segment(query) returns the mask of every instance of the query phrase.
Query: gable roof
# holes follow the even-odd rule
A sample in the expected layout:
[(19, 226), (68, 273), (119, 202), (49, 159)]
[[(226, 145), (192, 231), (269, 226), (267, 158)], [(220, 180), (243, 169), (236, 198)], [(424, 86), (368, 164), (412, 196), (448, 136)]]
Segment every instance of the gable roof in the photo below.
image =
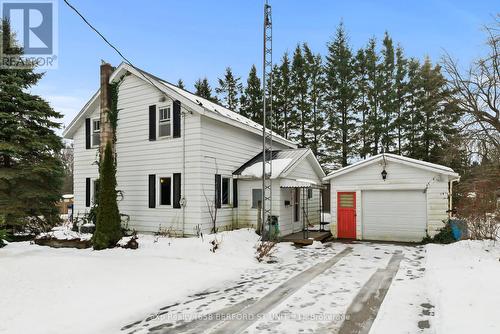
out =
[(345, 167), (339, 169), (329, 174), (322, 180), (326, 181), (344, 174), (349, 173), (366, 166), (380, 161), (384, 159), (390, 161), (399, 163), (414, 167), (450, 176), (453, 179), (459, 179), (459, 174), (454, 172), (451, 168), (441, 165), (427, 162), (403, 156), (389, 153), (385, 153), (383, 154), (379, 154), (357, 162)]
[[(259, 124), (221, 105), (208, 100), (176, 86), (147, 72), (130, 65), (122, 62), (113, 72), (110, 78), (110, 82), (114, 82), (119, 80), (128, 73), (132, 73), (149, 84), (150, 84), (173, 99), (180, 101), (182, 106), (188, 110), (200, 113), (200, 114), (256, 134), (261, 136), (263, 127)], [(76, 130), (83, 120), (92, 110), (92, 106), (99, 102), (99, 89), (77, 115), (63, 132), (63, 138), (72, 138)], [(298, 146), (291, 141), (273, 132), (273, 140), (291, 148), (295, 148)]]
[[(281, 177), (286, 177), (302, 160), (309, 158), (316, 173), (318, 174), (319, 178), (322, 178), (325, 174), (311, 150), (307, 148), (301, 148), (297, 149), (275, 150), (266, 152), (266, 160), (272, 159), (272, 173), (271, 178), (274, 179)], [(262, 165), (263, 161), (262, 157), (262, 153), (259, 153), (234, 171), (232, 175), (238, 175), (243, 177), (258, 178), (262, 178)]]

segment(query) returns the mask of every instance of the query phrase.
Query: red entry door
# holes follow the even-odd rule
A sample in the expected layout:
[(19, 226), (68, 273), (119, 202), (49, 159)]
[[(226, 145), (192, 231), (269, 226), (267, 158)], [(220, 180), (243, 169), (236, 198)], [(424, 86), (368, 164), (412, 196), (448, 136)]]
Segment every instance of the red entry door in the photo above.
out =
[(337, 238), (356, 239), (356, 192), (337, 192)]

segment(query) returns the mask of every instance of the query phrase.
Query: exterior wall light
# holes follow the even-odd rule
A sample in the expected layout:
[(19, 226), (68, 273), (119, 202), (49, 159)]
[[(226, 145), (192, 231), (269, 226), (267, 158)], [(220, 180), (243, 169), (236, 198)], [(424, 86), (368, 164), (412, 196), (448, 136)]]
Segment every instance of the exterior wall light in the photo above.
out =
[(388, 172), (387, 174), (387, 172), (384, 168), (382, 172), (381, 171), (382, 179), (385, 181), (386, 180)]

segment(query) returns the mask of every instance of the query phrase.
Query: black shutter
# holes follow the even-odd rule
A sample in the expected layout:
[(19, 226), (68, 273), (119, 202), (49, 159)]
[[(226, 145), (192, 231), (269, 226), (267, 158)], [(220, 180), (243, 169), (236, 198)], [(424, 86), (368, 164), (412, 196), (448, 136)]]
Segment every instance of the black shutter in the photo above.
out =
[(173, 102), (173, 138), (179, 138), (181, 135), (181, 105), (180, 101), (177, 100)]
[(90, 178), (86, 178), (85, 187), (85, 205), (86, 207), (90, 207), (91, 197), (91, 180)]
[(155, 208), (156, 202), (156, 175), (154, 174), (150, 174), (148, 180), (148, 202), (149, 208)]
[(220, 174), (216, 174), (215, 177), (215, 204), (217, 208), (221, 208), (221, 176)]
[(238, 179), (233, 179), (233, 207), (236, 208), (238, 207), (238, 183)]
[(150, 105), (149, 108), (149, 140), (151, 141), (155, 141), (156, 139), (156, 105)]
[(91, 122), (90, 118), (86, 118), (85, 121), (85, 141), (86, 149), (90, 149), (91, 147)]
[(174, 173), (173, 176), (173, 208), (181, 208), (180, 202), (181, 196), (181, 173)]

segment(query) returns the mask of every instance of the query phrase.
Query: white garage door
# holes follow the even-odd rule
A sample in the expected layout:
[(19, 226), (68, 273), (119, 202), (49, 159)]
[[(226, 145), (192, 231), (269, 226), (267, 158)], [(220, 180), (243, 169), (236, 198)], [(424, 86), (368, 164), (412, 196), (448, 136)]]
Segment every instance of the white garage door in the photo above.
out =
[(426, 194), (419, 190), (406, 190), (402, 191), (394, 190), (386, 191), (364, 191), (362, 195), (362, 212), (363, 210), (362, 225), (363, 239), (370, 240), (413, 241), (421, 241), (426, 234)]

